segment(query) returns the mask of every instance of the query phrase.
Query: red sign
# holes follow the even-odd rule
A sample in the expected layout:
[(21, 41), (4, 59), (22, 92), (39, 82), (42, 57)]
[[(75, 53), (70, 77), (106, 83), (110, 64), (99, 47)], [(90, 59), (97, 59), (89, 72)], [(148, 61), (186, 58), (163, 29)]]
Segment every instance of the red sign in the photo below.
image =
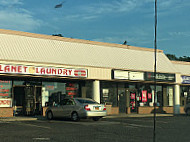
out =
[(11, 107), (12, 103), (12, 100), (10, 99), (0, 99), (0, 107)]
[(152, 93), (148, 93), (148, 99), (152, 99)]
[(0, 80), (0, 96), (5, 97), (11, 97), (11, 88), (12, 86), (11, 81)]
[(146, 91), (142, 91), (142, 102), (147, 102), (147, 91), (145, 90)]
[(135, 93), (131, 93), (131, 99), (135, 99)]

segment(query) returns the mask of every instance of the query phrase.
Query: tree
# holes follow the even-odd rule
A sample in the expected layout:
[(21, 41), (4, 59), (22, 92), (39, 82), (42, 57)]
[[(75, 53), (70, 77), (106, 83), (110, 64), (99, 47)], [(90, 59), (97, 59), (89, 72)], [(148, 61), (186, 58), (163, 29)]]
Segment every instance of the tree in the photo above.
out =
[(166, 55), (170, 60), (181, 61), (190, 62), (190, 57), (185, 56), (181, 57), (177, 58), (179, 57), (177, 57), (173, 54), (166, 54)]
[(63, 37), (63, 35), (61, 34), (52, 34), (52, 36), (56, 36)]

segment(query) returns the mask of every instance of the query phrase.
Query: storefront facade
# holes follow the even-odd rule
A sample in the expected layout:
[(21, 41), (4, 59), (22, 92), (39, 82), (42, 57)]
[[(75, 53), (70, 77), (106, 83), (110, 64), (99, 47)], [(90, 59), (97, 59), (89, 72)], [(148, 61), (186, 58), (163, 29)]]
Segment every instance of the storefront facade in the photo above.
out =
[[(139, 72), (129, 71), (117, 70), (113, 70), (112, 75), (114, 82), (108, 82), (102, 81), (101, 84), (101, 102), (106, 104), (111, 105), (114, 107), (118, 107), (118, 112), (121, 113), (140, 113), (138, 114), (145, 113), (153, 113), (154, 94), (155, 90), (154, 77), (152, 72)], [(173, 113), (174, 99), (174, 90), (175, 78), (175, 74), (157, 73), (156, 79), (156, 98), (157, 112), (162, 113)]]
[(150, 49), (123, 45), (103, 43), (57, 37), (5, 30), (0, 30), (0, 37), (2, 41), (0, 47), (2, 55), (0, 61), (0, 117), (8, 117), (22, 115), (45, 115), (45, 110), (49, 104), (58, 103), (66, 96), (75, 97), (92, 98), (98, 102), (106, 104), (108, 114), (131, 113), (153, 113), (154, 93), (156, 97), (157, 113), (172, 113), (179, 114), (183, 106), (186, 102), (185, 101), (189, 91), (189, 86), (180, 82), (181, 75), (178, 71), (161, 50), (158, 50), (158, 71), (156, 75), (156, 89), (154, 82), (154, 75), (153, 70), (154, 64), (153, 60), (154, 54), (154, 50)]
[(0, 64), (0, 75), (1, 73), (0, 80), (0, 109), (3, 109), (0, 114), (1, 116), (5, 115), (4, 110), (11, 112), (5, 114), (9, 116), (28, 115), (42, 115), (44, 112), (44, 108), (51, 104), (55, 103), (59, 103), (65, 96), (76, 97), (82, 97), (81, 88), (85, 85), (84, 78), (87, 78), (88, 73), (87, 69), (72, 68), (48, 67), (36, 66), (32, 65), (28, 66), (19, 64)]

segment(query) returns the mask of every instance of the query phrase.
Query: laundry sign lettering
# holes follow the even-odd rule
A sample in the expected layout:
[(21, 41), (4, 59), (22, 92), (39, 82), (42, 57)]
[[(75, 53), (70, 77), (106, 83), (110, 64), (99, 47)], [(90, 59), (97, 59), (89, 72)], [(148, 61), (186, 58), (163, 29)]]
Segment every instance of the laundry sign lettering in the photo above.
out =
[(54, 76), (71, 77), (87, 77), (87, 69), (71, 69), (65, 68), (49, 67), (45, 67), (33, 66), (17, 65), (10, 65), (0, 64), (0, 73), (3, 74), (20, 74), (37, 75), (41, 75)]

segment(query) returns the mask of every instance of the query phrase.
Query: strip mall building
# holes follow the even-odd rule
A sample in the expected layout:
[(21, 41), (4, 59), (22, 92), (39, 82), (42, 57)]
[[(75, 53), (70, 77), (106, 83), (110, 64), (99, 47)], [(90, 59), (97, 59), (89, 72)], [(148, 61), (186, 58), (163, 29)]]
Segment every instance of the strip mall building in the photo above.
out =
[(153, 113), (154, 94), (156, 95), (157, 112), (162, 113), (172, 113), (177, 114), (184, 113), (183, 108), (186, 103), (187, 96), (190, 95), (190, 64), (185, 62), (173, 62), (168, 59), (161, 49), (157, 51), (157, 73), (156, 78), (157, 80), (156, 93), (154, 93), (154, 50), (149, 48), (143, 48), (124, 45), (105, 43), (68, 38), (22, 32), (0, 29), (0, 113), (0, 117), (10, 117), (20, 115), (44, 115), (45, 110), (49, 103), (59, 101), (66, 96), (75, 97), (85, 97), (92, 98), (98, 102), (105, 103), (107, 107), (108, 114), (131, 113)]

